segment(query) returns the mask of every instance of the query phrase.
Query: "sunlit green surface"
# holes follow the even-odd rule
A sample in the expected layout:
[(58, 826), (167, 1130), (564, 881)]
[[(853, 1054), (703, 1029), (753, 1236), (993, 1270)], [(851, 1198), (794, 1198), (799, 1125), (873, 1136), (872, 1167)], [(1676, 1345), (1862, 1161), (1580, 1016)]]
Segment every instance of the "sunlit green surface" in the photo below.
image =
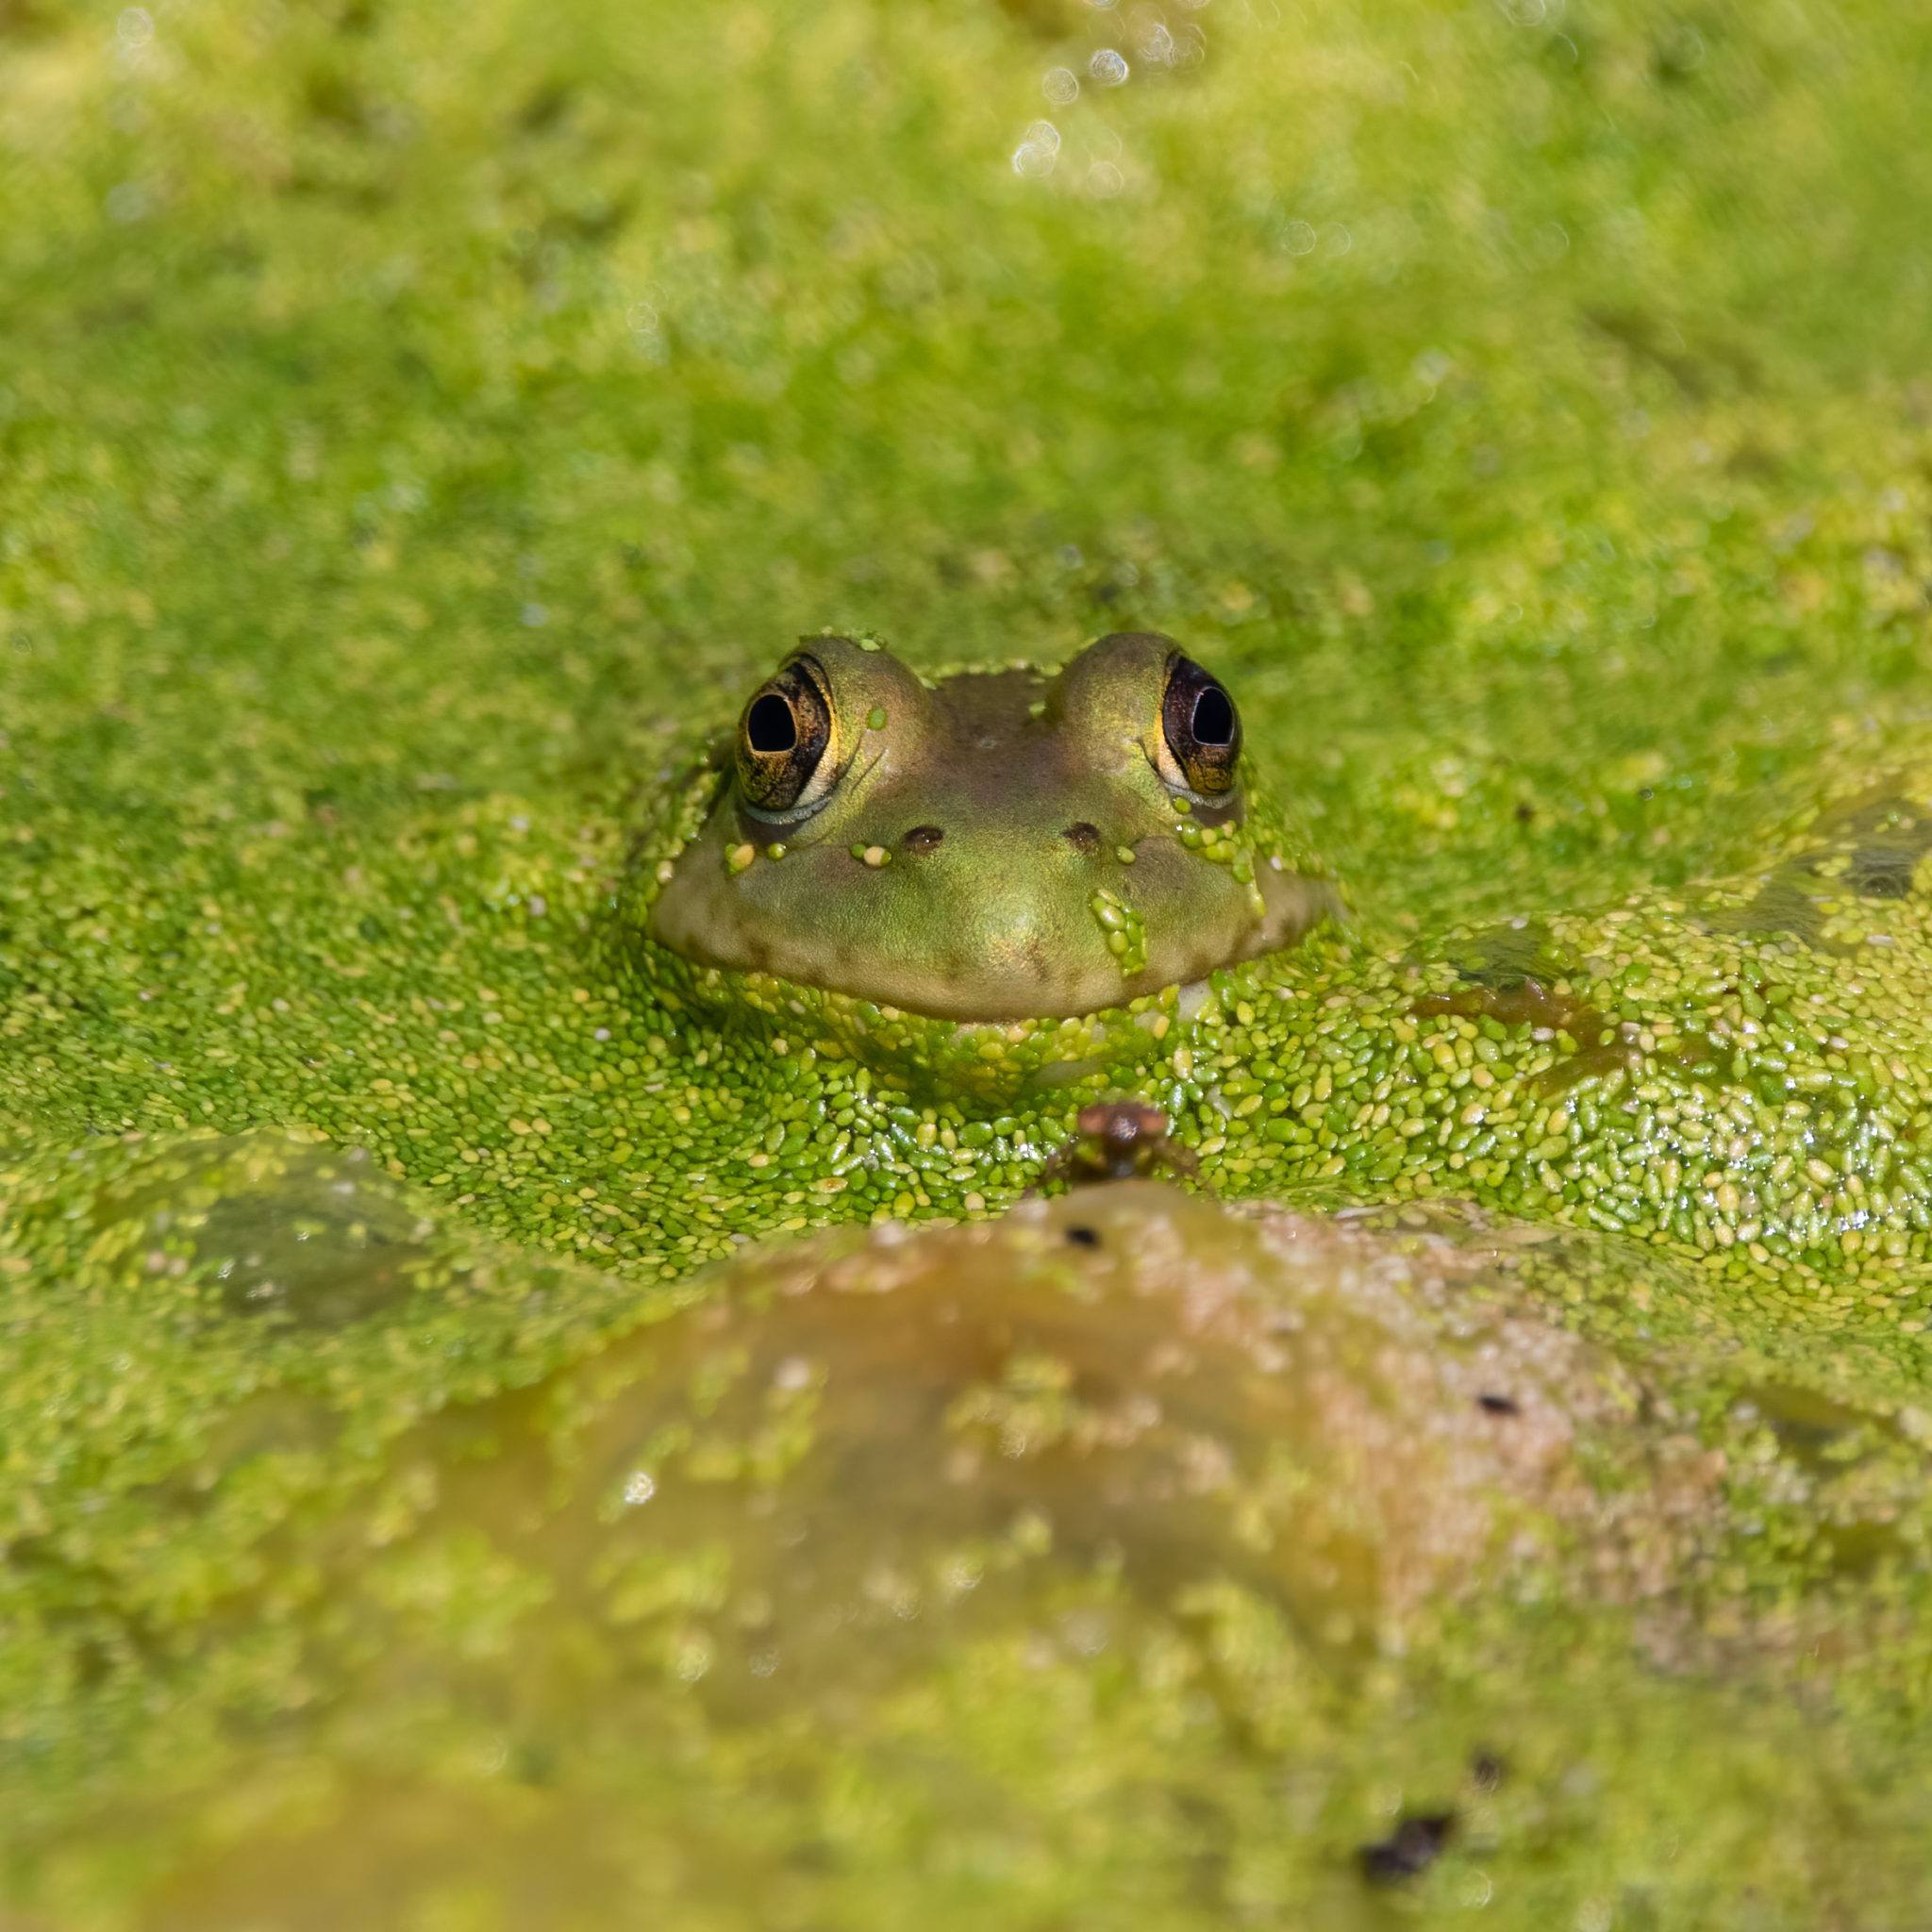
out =
[[(425, 1411), (535, 1379), (750, 1234), (1002, 1204), (1063, 1132), (1064, 1107), (918, 1108), (837, 1075), (827, 1116), (781, 1114), (824, 1091), (660, 1005), (627, 962), (611, 894), (668, 779), (665, 722), (708, 724), (805, 628), (874, 627), (918, 662), (1060, 654), (1125, 622), (1174, 630), (1239, 691), (1257, 762), (1308, 818), (1383, 951), (1521, 916), (1566, 941), (1606, 908), (1807, 850), (1804, 812), (1865, 782), (1924, 798), (1932, 405), (1920, 379), (1932, 265), (1931, 33), (1905, 8), (1213, 6), (1169, 12), (1205, 36), (1199, 65), (1162, 73), (1121, 13), (843, 4), (780, 8), (0, 11), (0, 1125), (5, 1162), (7, 1641), (0, 1657), (5, 1882), (31, 1925), (341, 1924), (408, 1897), (408, 1924), (748, 1924), (1379, 1923), (1398, 1912), (1354, 1864), (1400, 1806), (1470, 1814), (1418, 1897), (1500, 1924), (1899, 1924), (1924, 1915), (1923, 1272), (1902, 1185), (1898, 1257), (1807, 1241), (1761, 1263), (1695, 1261), (1717, 1190), (1648, 1251), (1575, 1239), (1507, 1289), (1641, 1365), (1726, 1467), (1679, 1591), (1657, 1612), (1506, 1565), (1382, 1660), (1330, 1677), (1264, 1588), (1206, 1618), (1155, 1590), (1101, 1660), (1029, 1647), (1108, 1573), (1076, 1558), (884, 1685), (855, 1670), (830, 1730), (808, 1701), (740, 1714), (607, 1680), (662, 1661), (593, 1625), (561, 1675), (544, 1559), (426, 1535), (397, 1502), (391, 1563), (357, 1556)], [(1917, 1074), (1924, 914), (1910, 892), (1859, 903), (1912, 956), (1847, 994), (1848, 968), (1787, 932), (1792, 979), (1838, 997)], [(1414, 1166), (1332, 1174), (1294, 1149), (1248, 1166), (1239, 1128), (1208, 1164), (1224, 1191), (1374, 1199), (1415, 1188)], [(292, 1126), (373, 1154), (364, 1232), (276, 1141), (181, 1141)], [(1499, 1206), (1580, 1228), (1591, 1201), (1509, 1184)], [(384, 1890), (338, 1902), (320, 1883), (353, 1845)], [(1210, 1590), (1233, 1545), (1218, 1533), (1171, 1580)], [(358, 1661), (385, 1641), (411, 1665), (406, 1697)], [(1511, 1764), (1492, 1805), (1464, 1782), (1479, 1750)], [(1230, 1014), (1219, 1091), (1255, 1056)], [(1107, 44), (1134, 68), (1117, 92), (1088, 73)], [(1088, 77), (1069, 108), (1041, 97), (1057, 66)]]

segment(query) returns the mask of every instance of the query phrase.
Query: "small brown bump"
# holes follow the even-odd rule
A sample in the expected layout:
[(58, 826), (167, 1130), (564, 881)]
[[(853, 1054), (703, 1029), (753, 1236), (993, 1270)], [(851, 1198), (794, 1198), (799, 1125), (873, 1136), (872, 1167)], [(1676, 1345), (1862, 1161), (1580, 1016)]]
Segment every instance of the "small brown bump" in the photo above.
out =
[(1087, 822), (1078, 822), (1066, 828), (1063, 835), (1075, 848), (1083, 853), (1090, 854), (1096, 852), (1100, 844), (1100, 834), (1097, 827)]
[(911, 829), (903, 836), (902, 844), (907, 851), (916, 854), (928, 853), (939, 846), (944, 836), (942, 829), (932, 824), (922, 824)]

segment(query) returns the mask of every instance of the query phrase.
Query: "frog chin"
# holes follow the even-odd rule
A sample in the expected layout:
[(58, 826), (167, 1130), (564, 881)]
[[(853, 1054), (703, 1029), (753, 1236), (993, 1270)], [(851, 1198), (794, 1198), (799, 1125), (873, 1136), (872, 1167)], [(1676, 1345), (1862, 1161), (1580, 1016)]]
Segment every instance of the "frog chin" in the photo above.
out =
[(1020, 1110), (1033, 1095), (1058, 1112), (1069, 1105), (1126, 1092), (1157, 1097), (1186, 1072), (1205, 1038), (1247, 1003), (1268, 998), (1292, 966), (1294, 947), (1276, 948), (1198, 978), (1173, 983), (1084, 1014), (1012, 1019), (958, 1019), (923, 1012), (763, 973), (707, 965), (632, 931), (626, 945), (631, 969), (641, 968), (658, 998), (723, 1033), (758, 1037), (780, 1058), (803, 1050), (868, 1066), (885, 1085), (921, 1102), (957, 1104), (971, 1113), (994, 1115)]
[(1293, 944), (1317, 924), (1342, 911), (1333, 885), (1286, 869), (1262, 868), (1252, 887), (1208, 894), (1191, 915), (1171, 908), (1148, 913), (1110, 891), (1056, 900), (1022, 889), (959, 903), (955, 915), (904, 930), (881, 913), (857, 917), (846, 901), (832, 899), (815, 924), (804, 914), (779, 922), (719, 887), (702, 893), (668, 891), (650, 909), (644, 928), (650, 940), (703, 968), (813, 990), (814, 998), (845, 1000), (859, 1009), (965, 1027), (1085, 1023), (1158, 999), (1172, 990)]

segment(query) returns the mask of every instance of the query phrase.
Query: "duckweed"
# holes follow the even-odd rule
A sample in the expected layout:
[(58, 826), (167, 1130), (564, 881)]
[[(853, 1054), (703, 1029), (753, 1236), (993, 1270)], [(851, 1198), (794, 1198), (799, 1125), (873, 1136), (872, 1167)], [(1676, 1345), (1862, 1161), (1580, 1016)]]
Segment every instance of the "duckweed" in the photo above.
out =
[[(0, 8), (0, 1910), (49, 1927), (606, 1924), (611, 1902), (667, 1925), (1383, 1923), (1357, 1856), (1407, 1815), (1459, 1815), (1414, 1905), (1512, 1925), (1907, 1924), (1922, 1920), (1932, 1210), (1925, 313), (1932, 164), (1910, 86), (1932, 43), (1913, 9), (1703, 7), (1173, 10), (1165, 24), (1073, 6), (578, 8)], [(1302, 949), (1074, 1021), (962, 1027), (680, 959), (642, 941), (641, 914), (720, 775), (700, 749), (800, 630), (876, 625), (917, 662), (1055, 660), (1125, 622), (1173, 632), (1239, 693), (1249, 758), (1353, 908)], [(1282, 1366), (1208, 1357), (1203, 1426), (1136, 1464), (1159, 1375), (1136, 1345), (1214, 1272), (1335, 1342), (1307, 1429), (1265, 1412)], [(1086, 1196), (1004, 1221), (1088, 1100), (1124, 1092), (1161, 1106), (1219, 1203)], [(1473, 1544), (1417, 1555), (1360, 1445), (1382, 1374), (1435, 1457), (1410, 1470)], [(876, 1544), (811, 1591), (787, 1510), (856, 1538), (877, 1499)], [(966, 1283), (1020, 1321), (1064, 1307), (1066, 1326), (987, 1365)], [(1349, 1515), (1372, 1530), (1299, 1570), (1282, 1548)], [(1165, 1542), (1149, 1472), (1211, 1497)]]

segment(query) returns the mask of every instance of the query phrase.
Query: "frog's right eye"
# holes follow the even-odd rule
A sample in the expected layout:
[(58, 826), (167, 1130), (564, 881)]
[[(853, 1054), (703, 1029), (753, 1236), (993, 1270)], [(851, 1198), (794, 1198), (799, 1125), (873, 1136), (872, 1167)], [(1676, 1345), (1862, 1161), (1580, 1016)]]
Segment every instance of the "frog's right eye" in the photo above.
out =
[(739, 785), (745, 806), (763, 814), (795, 814), (811, 808), (829, 789), (838, 768), (833, 750), (835, 721), (822, 669), (808, 657), (791, 659), (752, 695), (739, 722), (736, 760)]
[(1220, 681), (1182, 653), (1174, 653), (1169, 661), (1162, 708), (1163, 776), (1181, 782), (1205, 798), (1217, 798), (1233, 789), (1241, 742), (1241, 723), (1233, 700)]

